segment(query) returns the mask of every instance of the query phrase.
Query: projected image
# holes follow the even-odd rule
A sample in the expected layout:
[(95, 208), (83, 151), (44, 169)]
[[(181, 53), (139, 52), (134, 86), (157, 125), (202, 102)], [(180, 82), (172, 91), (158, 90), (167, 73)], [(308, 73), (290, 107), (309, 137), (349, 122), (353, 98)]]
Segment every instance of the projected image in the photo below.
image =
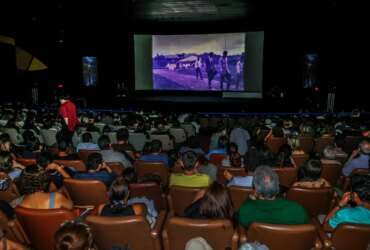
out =
[(83, 84), (88, 87), (92, 86), (96, 86), (97, 82), (97, 62), (96, 57), (90, 56), (86, 56), (82, 58), (83, 68)]
[(309, 54), (305, 54), (304, 58), (303, 81), (303, 87), (307, 89), (312, 88), (313, 88), (319, 85), (318, 74), (318, 66), (319, 58), (318, 54), (312, 53), (307, 53)]
[(180, 35), (154, 35), (152, 41), (152, 60), (153, 88), (156, 90), (181, 90), (204, 91), (243, 91), (245, 86), (244, 79), (244, 63), (246, 59), (245, 48), (245, 33), (229, 33), (225, 34)]

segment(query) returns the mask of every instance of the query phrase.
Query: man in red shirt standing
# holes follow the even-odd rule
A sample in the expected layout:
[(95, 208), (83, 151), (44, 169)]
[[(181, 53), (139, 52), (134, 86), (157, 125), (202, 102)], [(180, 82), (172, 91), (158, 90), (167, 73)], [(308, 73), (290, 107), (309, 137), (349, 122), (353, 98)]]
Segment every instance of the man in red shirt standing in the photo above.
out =
[(69, 100), (69, 96), (67, 95), (61, 95), (59, 98), (60, 101), (59, 114), (63, 120), (62, 121), (63, 126), (62, 129), (61, 134), (68, 144), (72, 144), (72, 137), (77, 126), (79, 122), (77, 116), (77, 109), (74, 103)]

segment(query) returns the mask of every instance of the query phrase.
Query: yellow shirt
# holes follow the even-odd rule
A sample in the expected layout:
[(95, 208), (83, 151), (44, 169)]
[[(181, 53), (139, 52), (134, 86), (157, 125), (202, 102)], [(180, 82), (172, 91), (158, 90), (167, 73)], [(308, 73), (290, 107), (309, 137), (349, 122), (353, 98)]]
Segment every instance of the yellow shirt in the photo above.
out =
[(207, 175), (198, 173), (193, 175), (186, 175), (182, 173), (175, 173), (170, 175), (170, 186), (174, 186), (193, 187), (208, 187), (212, 182), (211, 178)]

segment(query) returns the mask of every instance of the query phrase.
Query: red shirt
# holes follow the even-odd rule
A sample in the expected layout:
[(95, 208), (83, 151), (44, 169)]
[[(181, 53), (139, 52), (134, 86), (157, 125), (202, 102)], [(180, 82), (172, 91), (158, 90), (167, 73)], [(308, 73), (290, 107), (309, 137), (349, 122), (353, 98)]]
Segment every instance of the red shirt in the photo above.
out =
[(59, 113), (63, 119), (66, 118), (68, 118), (68, 130), (72, 132), (74, 131), (77, 124), (78, 124), (77, 111), (75, 104), (68, 100), (66, 102), (61, 105), (59, 109)]

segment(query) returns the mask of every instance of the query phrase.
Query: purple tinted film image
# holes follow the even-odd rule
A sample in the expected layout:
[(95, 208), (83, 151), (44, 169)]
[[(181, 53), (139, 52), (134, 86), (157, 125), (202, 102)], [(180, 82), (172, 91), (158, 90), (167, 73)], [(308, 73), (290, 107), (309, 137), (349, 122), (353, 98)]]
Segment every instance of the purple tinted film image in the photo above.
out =
[(154, 35), (152, 41), (152, 58), (153, 90), (174, 90), (197, 91), (244, 91), (245, 85), (244, 81), (245, 77), (244, 66), (247, 56), (245, 52), (245, 33), (228, 33), (224, 34), (179, 35)]

